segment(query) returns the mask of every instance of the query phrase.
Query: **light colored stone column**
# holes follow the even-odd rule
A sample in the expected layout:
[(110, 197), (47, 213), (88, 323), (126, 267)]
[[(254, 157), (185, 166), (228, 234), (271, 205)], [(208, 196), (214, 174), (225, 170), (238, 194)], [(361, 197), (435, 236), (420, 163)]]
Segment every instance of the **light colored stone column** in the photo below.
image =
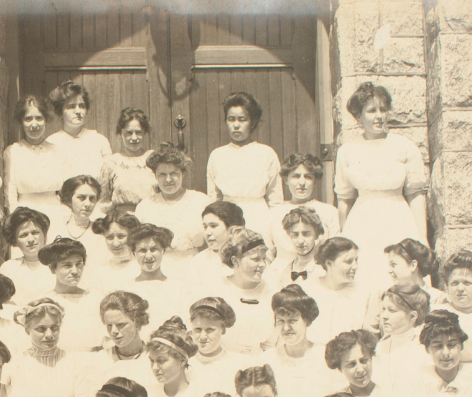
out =
[(436, 249), (443, 261), (451, 254), (461, 248), (472, 249), (472, 2), (468, 0), (425, 0), (426, 25), (427, 63), (428, 74), (427, 78), (428, 92), (427, 100), (431, 161), (432, 166), (430, 212), (435, 231)]

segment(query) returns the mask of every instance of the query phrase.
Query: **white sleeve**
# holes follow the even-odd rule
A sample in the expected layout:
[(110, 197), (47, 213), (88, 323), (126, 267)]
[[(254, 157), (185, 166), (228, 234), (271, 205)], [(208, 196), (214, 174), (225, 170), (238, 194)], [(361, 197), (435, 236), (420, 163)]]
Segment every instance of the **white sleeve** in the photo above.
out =
[(18, 206), (18, 190), (16, 184), (15, 171), (12, 166), (12, 159), (11, 154), (12, 146), (8, 146), (4, 152), (4, 171), (5, 193), (5, 205), (10, 209), (10, 213), (14, 211)]

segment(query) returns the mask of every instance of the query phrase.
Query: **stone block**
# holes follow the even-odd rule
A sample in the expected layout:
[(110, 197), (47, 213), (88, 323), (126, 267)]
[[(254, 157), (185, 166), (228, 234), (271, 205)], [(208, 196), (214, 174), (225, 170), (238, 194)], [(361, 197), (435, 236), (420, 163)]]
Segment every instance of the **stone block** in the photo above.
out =
[(437, 141), (437, 147), (434, 149), (439, 152), (444, 149), (461, 150), (472, 150), (472, 109), (461, 111), (448, 111), (447, 108), (438, 119), (435, 128), (430, 131), (430, 135)]
[(472, 106), (472, 55), (470, 50), (472, 47), (472, 35), (459, 35), (450, 34), (446, 35), (441, 35), (439, 39), (440, 49), (439, 55), (441, 64), (441, 94), (444, 107), (445, 106), (457, 107)]
[(421, 2), (412, 2), (404, 1), (400, 2), (390, 1), (383, 1), (381, 4), (381, 11), (382, 25), (389, 24), (391, 28), (391, 35), (421, 35), (424, 33), (423, 26), (423, 11)]
[(383, 50), (383, 71), (387, 73), (426, 73), (425, 67), (424, 46), (423, 38), (392, 38), (387, 46)]
[(438, 256), (441, 263), (443, 263), (447, 260), (449, 256), (458, 251), (464, 249), (472, 250), (472, 228), (444, 228), (436, 234), (436, 238), (435, 251)]
[(472, 3), (468, 0), (437, 0), (436, 6), (439, 17), (440, 28), (442, 32), (455, 33), (472, 33)]

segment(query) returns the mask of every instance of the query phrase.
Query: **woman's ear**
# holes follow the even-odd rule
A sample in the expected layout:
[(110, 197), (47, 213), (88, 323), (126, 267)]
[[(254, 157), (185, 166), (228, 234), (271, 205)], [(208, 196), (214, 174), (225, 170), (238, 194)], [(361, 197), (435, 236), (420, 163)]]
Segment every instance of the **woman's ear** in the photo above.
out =
[(55, 264), (49, 264), (48, 266), (52, 274), (56, 274), (55, 268), (56, 268)]
[(410, 266), (413, 273), (418, 267), (418, 261), (416, 260), (414, 260), (410, 262)]
[(231, 261), (233, 265), (233, 267), (239, 266), (239, 258), (237, 258), (237, 257), (233, 255), (231, 258)]
[(415, 320), (415, 324), (418, 318), (418, 313), (417, 311), (413, 311), (410, 313), (410, 317)]

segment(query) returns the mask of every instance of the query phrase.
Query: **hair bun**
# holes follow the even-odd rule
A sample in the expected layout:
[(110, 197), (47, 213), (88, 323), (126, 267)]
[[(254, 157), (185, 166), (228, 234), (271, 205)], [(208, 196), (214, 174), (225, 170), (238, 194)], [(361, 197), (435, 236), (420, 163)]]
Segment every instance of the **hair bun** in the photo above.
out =
[(163, 325), (159, 328), (162, 328), (172, 330), (176, 330), (187, 331), (187, 328), (183, 322), (183, 320), (178, 316), (174, 316), (170, 319), (165, 321)]

